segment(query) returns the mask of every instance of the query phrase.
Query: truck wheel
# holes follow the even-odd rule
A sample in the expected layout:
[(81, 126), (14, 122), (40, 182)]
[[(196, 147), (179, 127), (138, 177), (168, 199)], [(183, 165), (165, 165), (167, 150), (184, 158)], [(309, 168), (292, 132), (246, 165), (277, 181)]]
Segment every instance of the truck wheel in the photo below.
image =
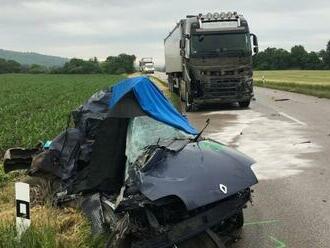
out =
[(250, 103), (250, 100), (246, 101), (239, 102), (239, 106), (242, 108), (246, 108), (249, 107)]
[(174, 94), (179, 95), (179, 89), (174, 87), (173, 88), (173, 93), (176, 93)]

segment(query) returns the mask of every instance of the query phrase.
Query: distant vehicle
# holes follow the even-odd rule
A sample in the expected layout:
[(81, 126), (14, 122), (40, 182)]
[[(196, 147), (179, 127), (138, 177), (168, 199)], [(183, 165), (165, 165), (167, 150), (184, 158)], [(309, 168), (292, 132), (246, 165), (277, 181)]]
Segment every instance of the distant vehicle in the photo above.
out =
[(153, 58), (149, 57), (150, 58), (142, 58), (139, 62), (139, 66), (140, 72), (145, 73), (149, 73), (153, 74), (155, 70), (154, 65)]
[(247, 21), (244, 17), (236, 12), (191, 15), (179, 21), (174, 28), (164, 40), (165, 50), (165, 64), (170, 90), (177, 93), (181, 96), (181, 100), (185, 102), (186, 111), (192, 110), (200, 104), (207, 103), (231, 103), (238, 102), (241, 107), (248, 107), (253, 96), (253, 85), (252, 56), (258, 53), (258, 43), (256, 35), (250, 33)]

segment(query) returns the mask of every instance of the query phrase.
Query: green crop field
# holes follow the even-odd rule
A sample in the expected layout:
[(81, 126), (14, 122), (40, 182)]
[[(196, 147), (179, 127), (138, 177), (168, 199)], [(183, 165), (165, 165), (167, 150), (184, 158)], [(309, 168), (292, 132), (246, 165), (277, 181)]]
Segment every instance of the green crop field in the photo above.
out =
[(50, 75), (42, 74), (38, 75), (22, 74), (5, 74), (0, 76), (0, 156), (2, 157), (6, 149), (15, 146), (33, 146), (40, 140), (52, 139), (61, 131), (65, 129), (68, 116), (71, 110), (77, 107), (96, 91), (111, 85), (124, 76), (102, 75)]
[(306, 94), (315, 96), (320, 97), (330, 98), (330, 71), (322, 70), (321, 71), (317, 70), (281, 70), (277, 71), (255, 71), (254, 74), (255, 85), (259, 86), (272, 88)]
[(104, 247), (104, 237), (93, 237), (90, 232), (90, 227), (86, 218), (79, 210), (73, 208), (57, 209), (48, 204), (37, 206), (31, 209), (32, 227), (18, 240), (15, 225), (14, 181), (22, 180), (26, 177), (24, 173), (12, 172), (8, 174), (4, 174), (1, 164), (2, 157), (6, 149), (15, 146), (29, 147), (34, 145), (40, 140), (51, 139), (65, 129), (69, 112), (81, 104), (90, 96), (97, 91), (113, 84), (125, 76), (99, 75), (45, 75), (6, 74), (0, 76), (0, 203), (0, 247), (24, 247), (28, 248), (39, 247)]

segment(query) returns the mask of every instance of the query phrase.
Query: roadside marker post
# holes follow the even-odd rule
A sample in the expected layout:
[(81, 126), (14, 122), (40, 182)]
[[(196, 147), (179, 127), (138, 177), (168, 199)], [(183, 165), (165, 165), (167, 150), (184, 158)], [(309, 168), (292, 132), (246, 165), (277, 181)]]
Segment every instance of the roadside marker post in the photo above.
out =
[(31, 223), (30, 216), (30, 188), (29, 184), (20, 182), (16, 183), (15, 184), (16, 204), (16, 231), (17, 229), (18, 238), (20, 238), (23, 233), (29, 228)]

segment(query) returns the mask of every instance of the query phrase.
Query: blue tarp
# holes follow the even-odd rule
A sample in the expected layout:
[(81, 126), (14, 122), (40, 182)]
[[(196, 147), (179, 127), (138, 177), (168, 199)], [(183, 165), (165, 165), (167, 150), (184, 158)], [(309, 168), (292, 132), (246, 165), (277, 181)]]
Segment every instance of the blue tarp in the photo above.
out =
[(159, 89), (153, 83), (150, 79), (146, 77), (141, 76), (123, 80), (118, 83), (112, 87), (112, 95), (108, 105), (112, 108), (129, 92), (133, 92), (140, 106), (145, 113), (151, 117), (157, 120), (166, 124), (174, 127), (186, 132), (190, 134), (197, 134), (197, 130), (191, 125), (187, 119), (178, 112), (175, 108), (167, 99)]

